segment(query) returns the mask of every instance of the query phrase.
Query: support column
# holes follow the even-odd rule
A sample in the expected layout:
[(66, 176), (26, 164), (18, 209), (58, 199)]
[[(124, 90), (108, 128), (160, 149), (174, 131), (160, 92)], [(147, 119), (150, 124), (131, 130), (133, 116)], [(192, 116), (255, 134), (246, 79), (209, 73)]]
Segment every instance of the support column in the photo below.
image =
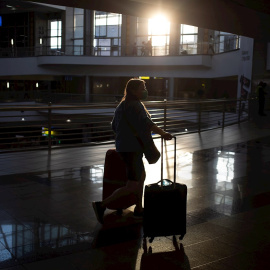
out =
[(89, 56), (94, 55), (93, 44), (94, 44), (93, 39), (94, 41), (94, 11), (90, 10), (85, 10), (85, 14), (84, 19), (85, 17), (84, 23), (85, 21), (84, 34), (84, 46), (85, 50), (84, 54)]
[(171, 23), (170, 38), (169, 55), (179, 55), (179, 51), (180, 37), (180, 24), (178, 23)]
[(66, 10), (65, 15), (66, 13), (65, 20), (65, 31), (64, 29), (65, 35), (65, 52), (68, 56), (69, 55), (73, 54), (73, 44), (74, 46), (73, 38), (74, 20), (74, 9), (70, 7), (67, 7)]
[(168, 100), (173, 100), (174, 96), (174, 87), (175, 83), (174, 82), (174, 78), (169, 78), (168, 81), (169, 79), (168, 87), (168, 91), (169, 89), (168, 94)]
[(52, 91), (51, 87), (52, 83), (51, 81), (48, 81), (48, 102), (53, 102)]
[(265, 110), (268, 111), (270, 110), (270, 99), (269, 95), (270, 83), (269, 76), (270, 78), (270, 72), (269, 67), (267, 63), (268, 53), (268, 44), (267, 40), (256, 40), (255, 38), (254, 42), (253, 53), (252, 74), (252, 86), (251, 91), (254, 97), (255, 95), (256, 97), (256, 88), (259, 82), (262, 81), (266, 83), (267, 83), (266, 91), (268, 92), (268, 95), (266, 95), (265, 104)]
[(90, 100), (91, 88), (91, 80), (90, 76), (85, 76), (85, 99), (86, 103), (89, 103), (91, 99)]
[(260, 41), (255, 39), (254, 41), (253, 56), (253, 65), (252, 76), (256, 83), (262, 80), (269, 78), (269, 76), (270, 72), (266, 70), (267, 62), (267, 42), (265, 41)]
[(128, 46), (127, 48), (128, 40), (129, 38), (127, 33), (129, 26), (129, 16), (127, 15), (122, 15), (122, 19), (121, 34), (121, 56), (127, 56), (128, 54)]
[(126, 29), (126, 55), (130, 55), (135, 56), (137, 55), (137, 48), (138, 44), (136, 44), (137, 26), (137, 17), (131, 16), (127, 16), (127, 21), (126, 19), (127, 24)]

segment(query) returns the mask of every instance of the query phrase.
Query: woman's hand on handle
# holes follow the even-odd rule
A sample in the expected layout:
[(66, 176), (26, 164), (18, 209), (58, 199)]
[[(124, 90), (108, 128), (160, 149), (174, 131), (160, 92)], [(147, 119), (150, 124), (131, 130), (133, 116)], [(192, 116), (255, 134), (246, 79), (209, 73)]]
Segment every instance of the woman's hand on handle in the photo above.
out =
[(162, 138), (166, 140), (170, 140), (174, 137), (169, 133), (165, 132), (162, 134), (161, 133)]

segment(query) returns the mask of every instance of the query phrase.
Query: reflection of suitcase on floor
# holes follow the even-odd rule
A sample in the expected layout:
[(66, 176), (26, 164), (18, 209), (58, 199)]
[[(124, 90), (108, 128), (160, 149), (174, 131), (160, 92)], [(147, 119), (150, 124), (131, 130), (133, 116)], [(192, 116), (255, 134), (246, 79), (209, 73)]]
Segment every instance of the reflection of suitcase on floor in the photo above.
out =
[[(103, 200), (109, 196), (117, 189), (126, 185), (127, 179), (128, 181), (126, 174), (126, 167), (124, 162), (119, 154), (120, 153), (117, 153), (115, 149), (110, 149), (106, 152), (104, 168), (103, 185)], [(136, 202), (136, 196), (119, 201), (117, 201), (108, 206), (109, 209), (113, 209), (118, 210), (124, 209), (130, 206)]]
[(144, 237), (150, 237), (150, 243), (157, 236), (161, 236), (180, 235), (181, 241), (186, 233), (186, 212), (187, 190), (187, 185), (176, 183), (176, 137), (174, 137), (174, 182), (167, 179), (163, 179), (163, 141), (162, 139), (161, 160), (161, 176), (162, 182), (160, 181), (156, 183), (145, 186), (144, 201), (144, 214), (143, 225)]

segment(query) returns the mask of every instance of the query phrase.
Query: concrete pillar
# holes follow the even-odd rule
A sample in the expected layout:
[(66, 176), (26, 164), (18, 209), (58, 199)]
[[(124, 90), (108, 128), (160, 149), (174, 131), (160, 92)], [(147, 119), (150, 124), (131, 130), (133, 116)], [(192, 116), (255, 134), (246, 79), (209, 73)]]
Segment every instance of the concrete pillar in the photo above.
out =
[[(131, 16), (126, 16), (126, 44), (125, 42), (126, 50), (126, 55), (133, 55), (133, 56), (137, 55), (135, 47), (137, 31), (137, 17)], [(138, 45), (137, 43), (136, 45)]]
[(52, 95), (52, 91), (51, 87), (52, 83), (51, 81), (48, 81), (48, 102), (54, 103), (53, 102), (52, 97), (53, 99)]
[(122, 19), (121, 34), (121, 56), (125, 56), (128, 55), (128, 49), (127, 45), (128, 41), (127, 31), (128, 27), (128, 20), (129, 16), (125, 15), (122, 15)]
[(174, 96), (174, 88), (175, 84), (174, 82), (174, 78), (169, 78), (168, 81), (168, 100), (173, 100)]
[(269, 78), (270, 72), (266, 70), (267, 62), (267, 42), (265, 41), (260, 41), (255, 39), (254, 41), (253, 54), (253, 67), (252, 74), (253, 80), (259, 81), (262, 80)]
[(170, 55), (179, 55), (180, 36), (180, 24), (178, 23), (171, 23), (170, 36), (169, 56)]
[(65, 30), (65, 51), (67, 55), (72, 55), (73, 53), (73, 37), (74, 19), (73, 8), (69, 7), (66, 8), (66, 9)]
[(208, 51), (209, 31), (208, 29), (200, 28), (198, 28), (198, 34), (197, 53), (200, 54), (208, 54)]
[(85, 55), (86, 55), (90, 56), (94, 54), (93, 46), (94, 34), (94, 11), (92, 10), (85, 10), (84, 23), (85, 27), (84, 28), (84, 41)]
[(266, 90), (268, 94), (266, 96), (265, 104), (265, 108), (267, 111), (270, 110), (270, 78), (270, 70), (268, 70), (267, 59), (268, 44), (267, 40), (256, 40), (255, 38), (254, 43), (253, 51), (252, 80), (252, 88), (251, 90), (253, 95), (255, 95), (256, 88), (258, 83), (262, 81), (268, 84), (267, 85)]
[(85, 102), (88, 103), (90, 102), (91, 86), (91, 80), (90, 76), (85, 76)]

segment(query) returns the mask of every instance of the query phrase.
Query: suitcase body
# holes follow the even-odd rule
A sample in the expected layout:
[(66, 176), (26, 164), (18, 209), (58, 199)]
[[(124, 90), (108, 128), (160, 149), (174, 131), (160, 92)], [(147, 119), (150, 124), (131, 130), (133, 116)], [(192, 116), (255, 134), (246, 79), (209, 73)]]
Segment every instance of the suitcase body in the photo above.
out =
[(181, 241), (186, 233), (186, 218), (187, 196), (187, 185), (176, 183), (176, 139), (174, 136), (174, 181), (167, 179), (163, 179), (163, 142), (162, 140), (161, 163), (161, 180), (159, 182), (145, 186), (144, 201), (144, 214), (143, 225), (144, 237), (150, 237), (150, 243), (157, 236), (161, 236), (180, 235)]
[[(126, 185), (127, 181), (126, 168), (125, 164), (120, 155), (115, 149), (109, 149), (106, 153), (104, 166), (103, 185), (103, 191), (102, 198), (103, 200), (110, 196), (115, 190), (120, 188)], [(110, 209), (121, 211), (119, 210), (125, 209), (132, 205), (136, 203), (136, 197), (135, 196), (113, 202), (113, 203), (107, 206)]]

